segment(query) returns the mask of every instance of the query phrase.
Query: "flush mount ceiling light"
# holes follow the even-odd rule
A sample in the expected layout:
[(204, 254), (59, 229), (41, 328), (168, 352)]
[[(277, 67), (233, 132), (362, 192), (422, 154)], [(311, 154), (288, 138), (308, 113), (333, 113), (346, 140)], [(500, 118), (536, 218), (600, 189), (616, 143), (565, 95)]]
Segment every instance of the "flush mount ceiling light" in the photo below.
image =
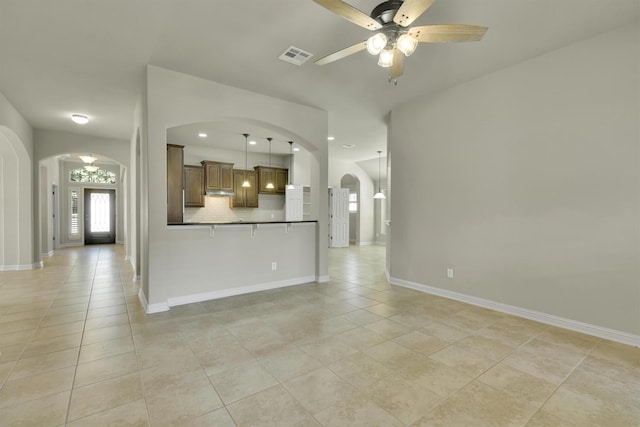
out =
[(93, 156), (89, 155), (79, 155), (81, 156), (77, 156), (85, 163), (90, 164), (97, 160), (97, 158)]
[(296, 147), (294, 148), (293, 149), (294, 152), (299, 152), (300, 150), (300, 148)]
[(77, 124), (83, 125), (88, 123), (90, 121), (89, 120), (88, 116), (84, 115), (76, 114), (72, 114), (71, 117), (72, 121)]
[[(270, 176), (269, 174), (271, 180), (266, 184), (266, 188), (269, 189), (273, 189), (275, 188), (273, 182), (272, 183), (273, 175), (273, 171), (271, 171)], [(271, 147), (272, 139), (274, 138), (269, 137), (265, 139), (267, 139), (269, 143), (269, 167), (271, 170)]]
[(386, 198), (384, 194), (381, 192), (380, 185), (381, 176), (380, 171), (380, 161), (381, 151), (376, 151), (378, 152), (379, 162), (378, 184), (378, 192), (372, 197), (375, 199), (384, 199)]
[(199, 132), (198, 137), (202, 138), (206, 138), (208, 135), (205, 133), (200, 133)]
[(84, 168), (86, 170), (89, 172), (96, 172), (99, 168), (98, 166), (92, 165), (85, 165)]
[(293, 149), (293, 141), (288, 141), (288, 142), (290, 146), (289, 169), (288, 178), (289, 178), (289, 182), (286, 188), (287, 189), (295, 189), (295, 187), (292, 183), (292, 172), (291, 174), (292, 169), (293, 151), (296, 149)]
[(252, 141), (249, 141), (249, 145), (255, 145), (258, 143), (254, 140), (250, 140)]
[[(245, 138), (245, 171), (248, 170), (248, 140), (249, 134), (242, 134)], [(251, 185), (247, 177), (242, 183), (242, 187), (247, 188), (251, 187)]]
[(375, 33), (366, 40), (326, 56), (316, 61), (317, 65), (324, 65), (346, 57), (366, 49), (371, 55), (379, 55), (378, 65), (389, 69), (389, 82), (394, 81), (397, 85), (397, 79), (404, 73), (404, 58), (410, 56), (415, 50), (419, 42), (430, 43), (479, 41), (488, 29), (482, 26), (459, 24), (433, 25), (414, 27), (408, 27), (433, 4), (435, 0), (391, 0), (385, 1), (376, 6), (369, 15), (341, 0), (312, 0), (330, 11), (339, 15), (353, 23)]
[(328, 136), (327, 139), (329, 141), (334, 141), (335, 139), (335, 137), (333, 136)]

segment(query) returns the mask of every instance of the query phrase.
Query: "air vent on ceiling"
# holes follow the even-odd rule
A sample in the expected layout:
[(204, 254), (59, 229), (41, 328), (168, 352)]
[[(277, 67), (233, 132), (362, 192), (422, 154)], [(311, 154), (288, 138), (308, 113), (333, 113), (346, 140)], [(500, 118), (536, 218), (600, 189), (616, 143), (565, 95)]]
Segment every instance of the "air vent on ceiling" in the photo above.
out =
[(314, 55), (293, 46), (290, 46), (284, 53), (279, 56), (279, 59), (299, 66), (301, 65)]

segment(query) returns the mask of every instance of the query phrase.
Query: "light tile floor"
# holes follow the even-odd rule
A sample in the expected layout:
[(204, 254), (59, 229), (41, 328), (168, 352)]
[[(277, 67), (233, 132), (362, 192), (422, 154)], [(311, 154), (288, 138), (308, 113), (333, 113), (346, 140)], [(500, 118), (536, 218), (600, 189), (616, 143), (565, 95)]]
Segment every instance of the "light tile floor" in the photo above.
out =
[(0, 272), (0, 426), (98, 426), (103, 425), (264, 426), (428, 426), (640, 426), (640, 350), (388, 284), (383, 276), (384, 248), (373, 246), (330, 250), (330, 283), (305, 285), (177, 307), (166, 312), (145, 316), (137, 297), (139, 284), (131, 281), (132, 271), (120, 246), (97, 246), (58, 250), (39, 271)]

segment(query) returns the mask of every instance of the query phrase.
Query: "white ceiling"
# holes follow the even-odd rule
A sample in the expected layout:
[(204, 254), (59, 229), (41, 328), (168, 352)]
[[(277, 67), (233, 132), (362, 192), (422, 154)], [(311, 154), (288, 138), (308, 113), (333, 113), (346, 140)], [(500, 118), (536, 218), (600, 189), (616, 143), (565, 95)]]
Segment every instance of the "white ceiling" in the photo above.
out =
[[(313, 60), (365, 39), (370, 35), (367, 31), (327, 11), (311, 0), (108, 0), (0, 0), (0, 90), (35, 128), (60, 130), (129, 140), (132, 130), (132, 115), (136, 98), (140, 93), (146, 64), (151, 64), (329, 111), (329, 134), (337, 137), (330, 145), (330, 156), (357, 161), (377, 159), (377, 150), (385, 150), (386, 140), (385, 116), (394, 106), (417, 96), (424, 96), (639, 19), (640, 0), (438, 0), (414, 25), (437, 23), (464, 23), (488, 26), (489, 30), (482, 41), (474, 43), (421, 45), (406, 61), (405, 73), (396, 87), (388, 83), (386, 73), (366, 51), (325, 66), (316, 66)], [(311, 61), (299, 67), (276, 59), (290, 44), (315, 54)], [(75, 126), (68, 118), (73, 111), (91, 116), (91, 123), (83, 127)], [(352, 0), (351, 4), (368, 13), (379, 1)], [(342, 144), (356, 144), (355, 148), (344, 150)]]

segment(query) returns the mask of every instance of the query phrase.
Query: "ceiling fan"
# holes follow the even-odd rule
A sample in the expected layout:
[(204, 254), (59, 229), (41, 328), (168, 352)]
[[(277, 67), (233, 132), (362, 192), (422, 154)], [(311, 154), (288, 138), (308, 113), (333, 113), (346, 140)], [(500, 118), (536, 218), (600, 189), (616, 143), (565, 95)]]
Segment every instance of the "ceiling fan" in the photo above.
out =
[(379, 55), (378, 65), (389, 69), (389, 81), (394, 81), (397, 85), (397, 79), (404, 73), (404, 58), (414, 52), (419, 42), (428, 43), (477, 41), (481, 39), (488, 28), (480, 26), (460, 24), (432, 25), (413, 27), (408, 27), (429, 8), (435, 0), (387, 0), (376, 6), (369, 15), (341, 0), (312, 0), (327, 9), (358, 25), (375, 33), (365, 41), (360, 42), (319, 59), (315, 63), (319, 65), (324, 65), (330, 63), (366, 49), (373, 55)]

